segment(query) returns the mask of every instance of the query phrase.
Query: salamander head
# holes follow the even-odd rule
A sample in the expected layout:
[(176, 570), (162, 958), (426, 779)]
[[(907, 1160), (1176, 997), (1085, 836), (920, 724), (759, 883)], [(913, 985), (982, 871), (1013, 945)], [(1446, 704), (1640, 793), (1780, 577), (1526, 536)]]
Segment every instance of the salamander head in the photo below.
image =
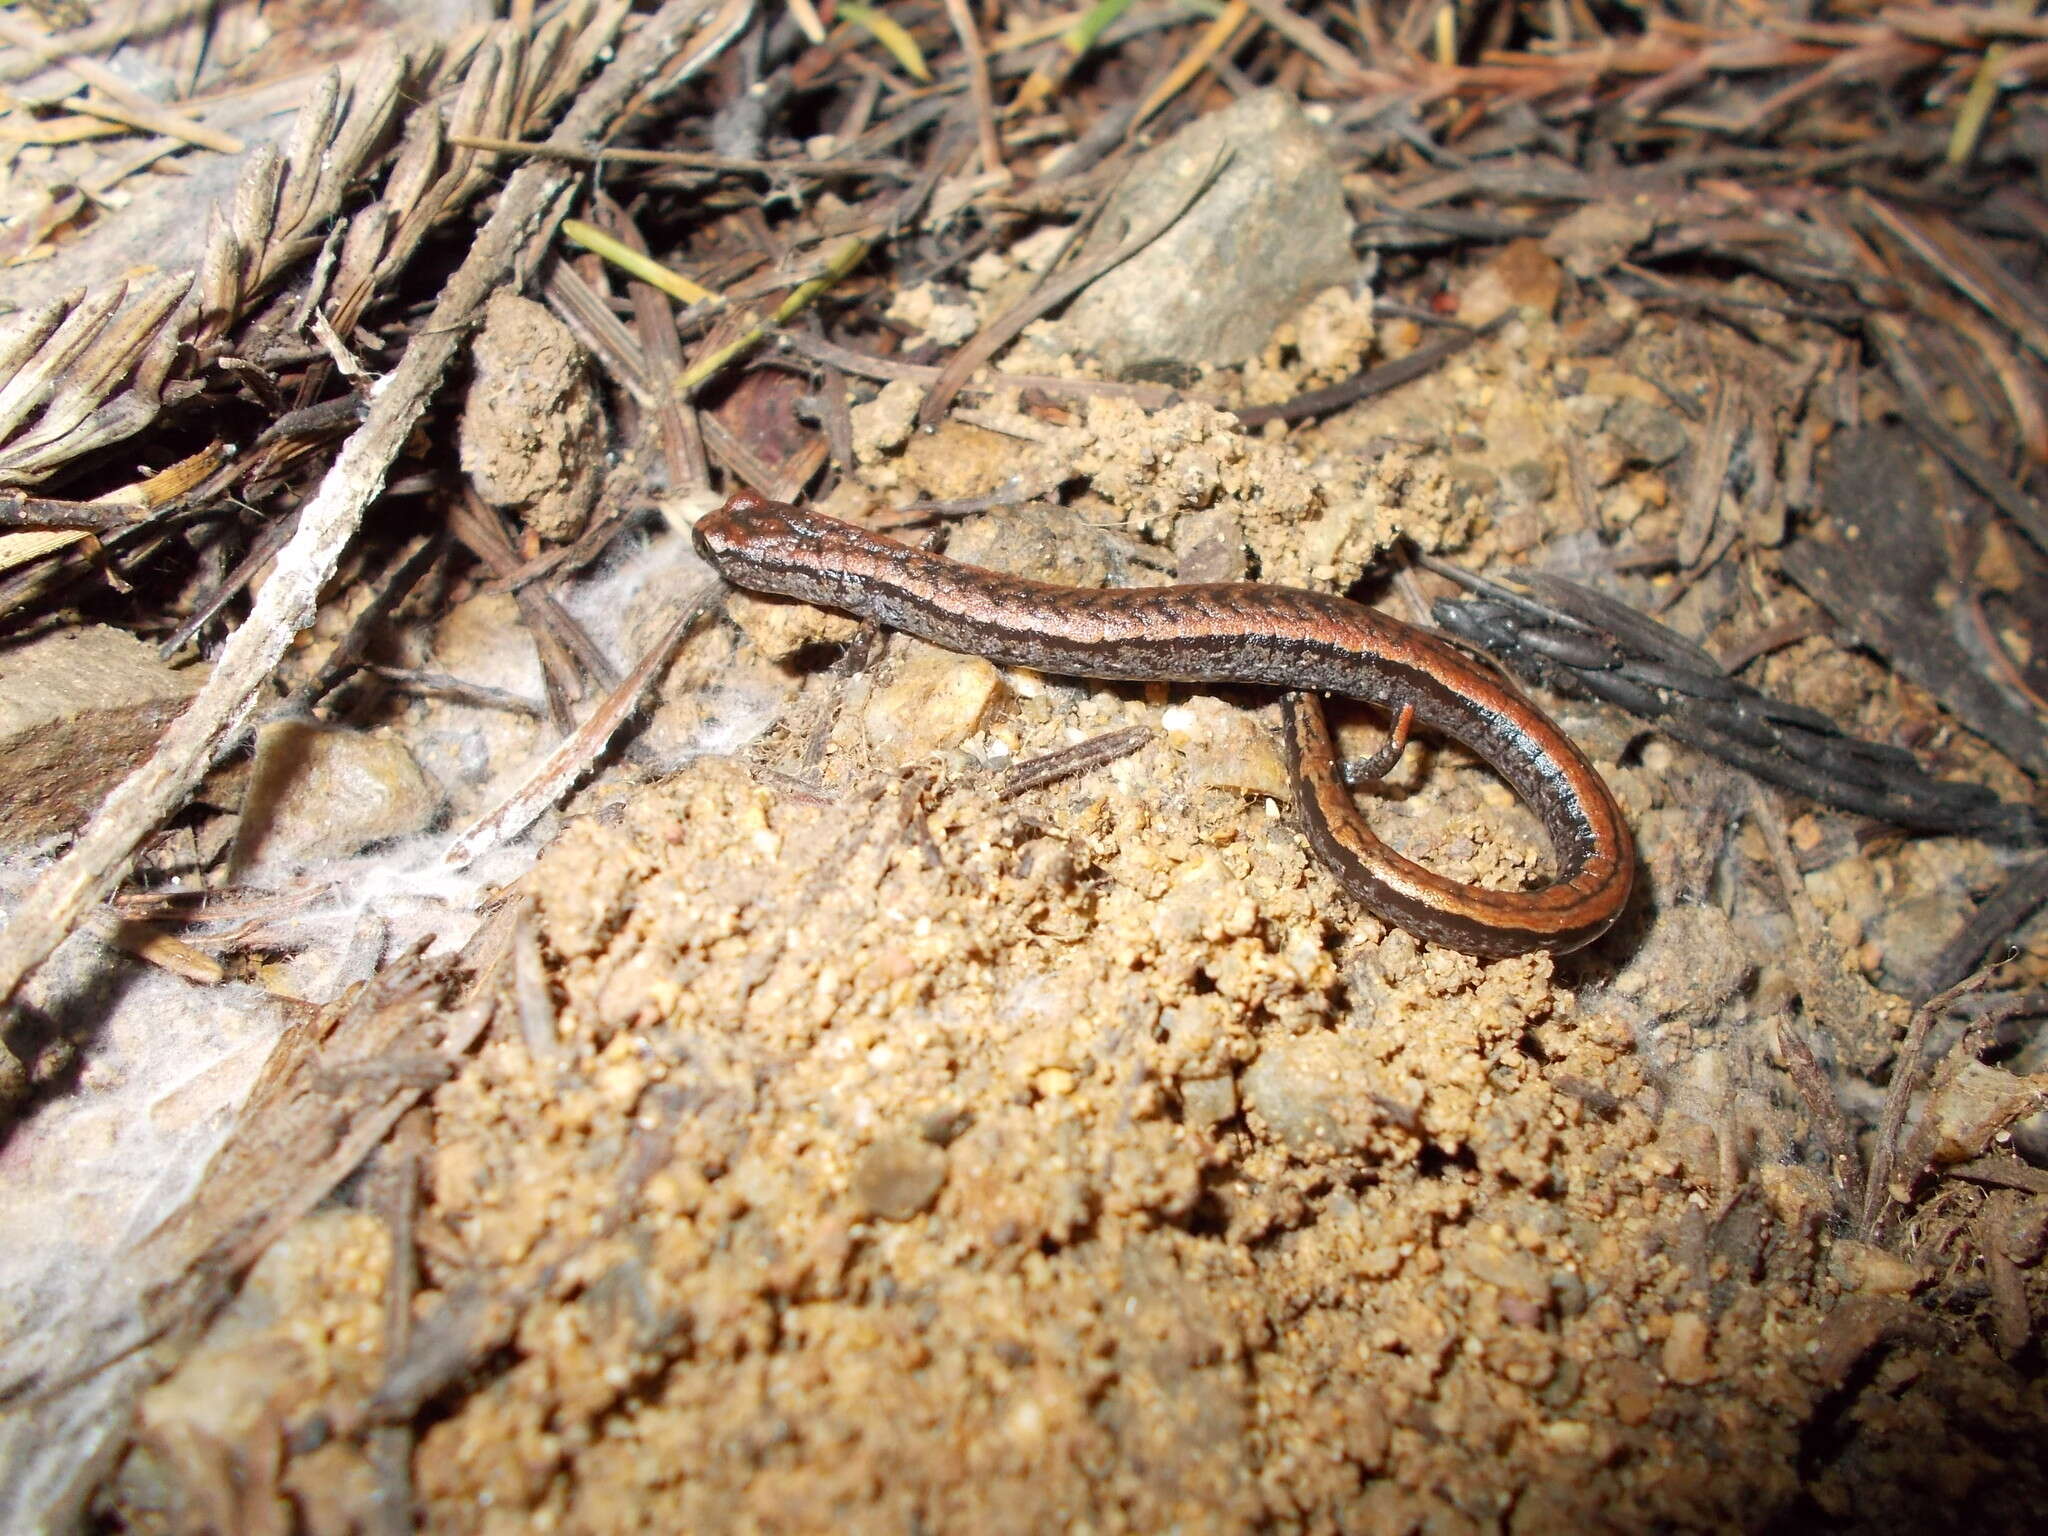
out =
[(697, 551), (728, 583), (753, 590), (781, 594), (831, 606), (844, 606), (862, 571), (872, 566), (877, 552), (891, 548), (888, 541), (830, 517), (741, 490), (695, 524), (692, 537)]
[(734, 493), (722, 506), (700, 518), (693, 529), (693, 541), (699, 555), (730, 579), (741, 582), (748, 566), (766, 563), (781, 563), (781, 556), (815, 550), (820, 542), (814, 516), (744, 489)]

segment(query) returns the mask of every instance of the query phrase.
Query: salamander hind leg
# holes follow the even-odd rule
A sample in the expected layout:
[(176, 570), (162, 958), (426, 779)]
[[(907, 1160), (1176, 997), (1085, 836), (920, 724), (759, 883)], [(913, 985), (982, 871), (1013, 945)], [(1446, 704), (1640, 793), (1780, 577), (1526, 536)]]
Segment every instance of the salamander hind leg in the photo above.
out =
[(1383, 779), (1397, 765), (1405, 750), (1414, 718), (1413, 704), (1403, 704), (1400, 709), (1387, 740), (1378, 751), (1366, 758), (1345, 760), (1339, 766), (1339, 775), (1345, 786), (1354, 788)]

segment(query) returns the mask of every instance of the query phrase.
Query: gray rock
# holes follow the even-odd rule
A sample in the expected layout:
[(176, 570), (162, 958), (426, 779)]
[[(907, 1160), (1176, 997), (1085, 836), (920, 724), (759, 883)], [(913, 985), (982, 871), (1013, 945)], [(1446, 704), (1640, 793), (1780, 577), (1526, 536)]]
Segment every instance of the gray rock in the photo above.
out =
[(1220, 508), (1186, 513), (1176, 521), (1172, 544), (1178, 558), (1175, 578), (1183, 583), (1245, 580), (1249, 570), (1245, 534), (1235, 512)]
[(1689, 438), (1684, 424), (1675, 414), (1625, 396), (1616, 402), (1605, 418), (1604, 428), (1635, 462), (1650, 466), (1662, 465), (1677, 457), (1687, 447)]
[(1936, 956), (1969, 916), (1971, 906), (1962, 890), (1951, 886), (1886, 905), (1869, 924), (1869, 936), (1877, 941), (1881, 954), (1880, 980), (1892, 990), (1913, 994)]
[(1003, 572), (1069, 586), (1098, 587), (1108, 582), (1115, 573), (1110, 550), (1102, 535), (1075, 512), (1060, 506), (1030, 502), (966, 520), (948, 543), (947, 552), (953, 559)]
[(891, 1221), (905, 1221), (930, 1207), (944, 1185), (948, 1166), (945, 1152), (929, 1142), (912, 1136), (888, 1135), (867, 1147), (855, 1161), (851, 1180), (853, 1199), (865, 1213)]
[(0, 847), (20, 847), (79, 826), (109, 790), (146, 756), (169, 721), (181, 712), (204, 678), (203, 668), (176, 672), (159, 659), (154, 649), (122, 631), (101, 625), (52, 633), (0, 650)]
[(424, 831), (439, 813), (443, 796), (404, 745), (396, 739), (325, 727), (304, 720), (273, 723), (259, 733), (256, 759), (232, 861), (237, 870), (279, 871), (324, 860), (345, 857), (380, 841)]
[(1191, 124), (1143, 158), (1100, 218), (1081, 259), (1093, 259), (1164, 218), (1227, 157), (1215, 180), (1171, 229), (1081, 293), (1056, 329), (1060, 344), (1098, 357), (1112, 371), (1126, 375), (1145, 365), (1233, 365), (1258, 352), (1277, 324), (1315, 290), (1352, 279), (1362, 270), (1350, 246), (1352, 226), (1334, 160), (1290, 94), (1268, 89)]
[(1238, 1110), (1236, 1083), (1228, 1073), (1210, 1077), (1181, 1079), (1180, 1085), (1185, 1123), (1206, 1129), (1212, 1128), (1234, 1117)]
[(1590, 279), (1610, 271), (1655, 232), (1656, 220), (1649, 208), (1618, 202), (1588, 203), (1561, 220), (1542, 241), (1543, 248), (1577, 278)]
[(1297, 1156), (1311, 1160), (1352, 1154), (1364, 1149), (1384, 1115), (1372, 1095), (1377, 1076), (1370, 1059), (1354, 1038), (1321, 1033), (1271, 1040), (1241, 1077), (1240, 1092), (1245, 1105), (1260, 1118), (1267, 1132)]

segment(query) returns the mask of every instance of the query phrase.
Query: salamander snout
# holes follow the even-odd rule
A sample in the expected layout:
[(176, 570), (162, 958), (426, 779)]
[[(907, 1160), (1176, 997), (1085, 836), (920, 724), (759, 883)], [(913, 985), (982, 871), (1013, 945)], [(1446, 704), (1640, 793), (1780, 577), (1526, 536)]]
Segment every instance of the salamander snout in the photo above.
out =
[(733, 494), (721, 507), (699, 519), (693, 530), (693, 541), (700, 556), (724, 571), (731, 561), (762, 557), (780, 547), (808, 542), (801, 516), (790, 516), (797, 510), (744, 489)]
[(721, 507), (700, 519), (692, 532), (698, 554), (733, 585), (829, 603), (838, 601), (851, 573), (885, 541), (823, 514), (768, 499), (750, 491), (739, 491)]

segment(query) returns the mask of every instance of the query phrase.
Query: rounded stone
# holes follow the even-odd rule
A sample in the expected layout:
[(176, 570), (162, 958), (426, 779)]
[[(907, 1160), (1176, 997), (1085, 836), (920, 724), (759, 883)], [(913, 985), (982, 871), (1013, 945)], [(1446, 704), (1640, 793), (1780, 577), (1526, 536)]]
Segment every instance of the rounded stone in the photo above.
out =
[(931, 1207), (943, 1186), (947, 1175), (947, 1158), (941, 1149), (916, 1137), (887, 1136), (866, 1148), (855, 1161), (851, 1183), (854, 1199), (866, 1214), (890, 1221), (905, 1221)]

